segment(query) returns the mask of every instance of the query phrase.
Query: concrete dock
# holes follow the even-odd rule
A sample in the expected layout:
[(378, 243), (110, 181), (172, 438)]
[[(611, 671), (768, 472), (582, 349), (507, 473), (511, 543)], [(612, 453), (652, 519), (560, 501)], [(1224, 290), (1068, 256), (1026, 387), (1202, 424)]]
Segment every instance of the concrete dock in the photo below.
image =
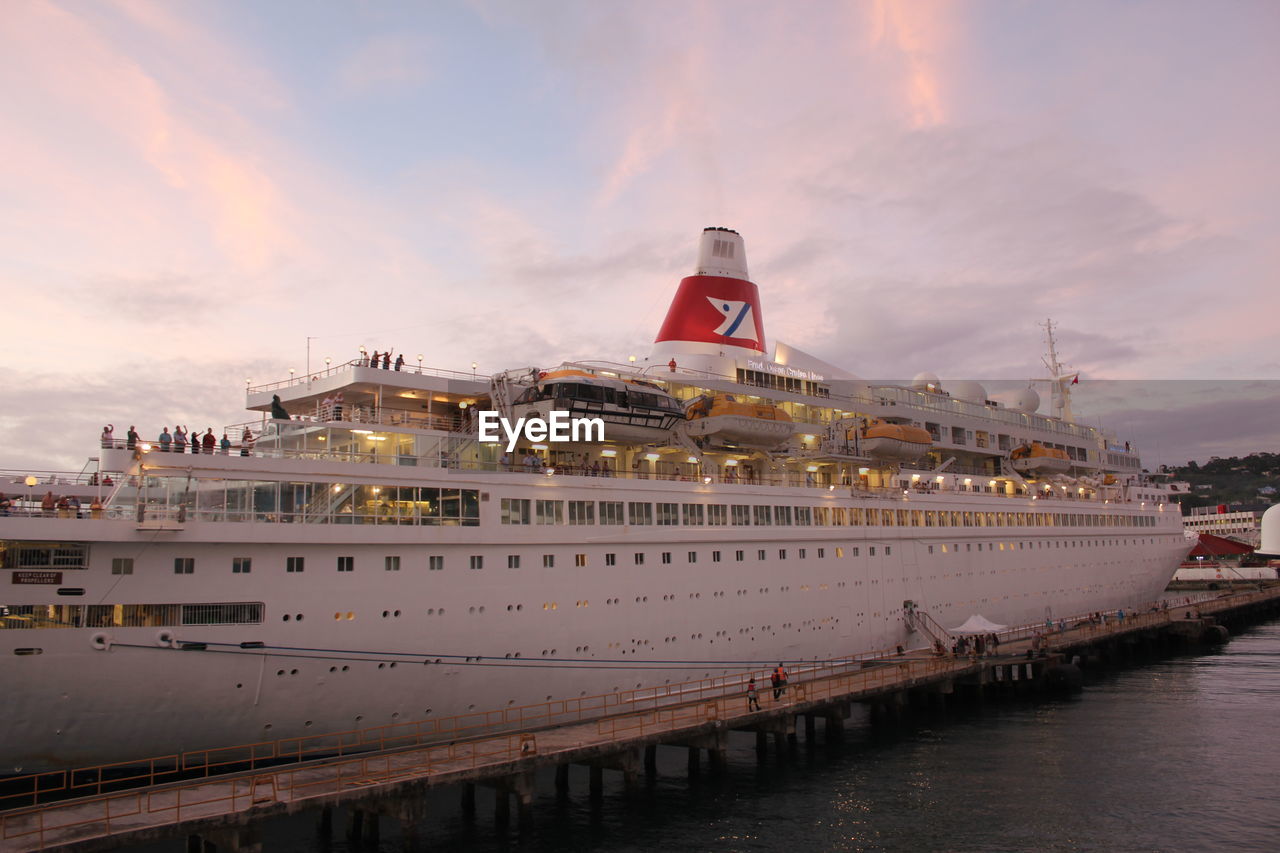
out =
[(873, 716), (894, 717), (908, 706), (937, 703), (956, 691), (999, 694), (1079, 686), (1078, 661), (1124, 657), (1137, 646), (1160, 648), (1223, 642), (1232, 628), (1280, 615), (1280, 588), (1237, 593), (1164, 610), (1024, 628), (1004, 637), (996, 656), (903, 654), (874, 659), (821, 662), (795, 668), (785, 693), (775, 701), (766, 679), (760, 679), (760, 710), (748, 710), (741, 679), (723, 679), (654, 696), (644, 708), (637, 701), (601, 703), (614, 711), (568, 722), (536, 717), (520, 730), (458, 732), (449, 742), (429, 742), (422, 736), (363, 741), (361, 754), (321, 758), (185, 781), (166, 781), (171, 775), (141, 772), (141, 786), (49, 802), (33, 788), (28, 803), (0, 812), (0, 849), (10, 852), (47, 849), (93, 851), (172, 838), (187, 851), (260, 851), (257, 826), (262, 820), (312, 809), (331, 827), (333, 808), (350, 809), (349, 832), (368, 842), (377, 838), (381, 817), (395, 818), (410, 837), (425, 816), (424, 793), (442, 786), (457, 786), (463, 810), (474, 809), (476, 784), (494, 788), (497, 821), (510, 821), (514, 800), (517, 821), (526, 819), (533, 804), (535, 774), (554, 767), (557, 790), (567, 790), (570, 764), (589, 766), (589, 796), (602, 794), (604, 771), (619, 772), (628, 785), (654, 770), (657, 745), (687, 748), (690, 772), (696, 771), (704, 753), (713, 768), (724, 764), (729, 731), (754, 731), (758, 750), (795, 739), (798, 721), (810, 737), (821, 719), (829, 733), (839, 731), (855, 702), (872, 706)]

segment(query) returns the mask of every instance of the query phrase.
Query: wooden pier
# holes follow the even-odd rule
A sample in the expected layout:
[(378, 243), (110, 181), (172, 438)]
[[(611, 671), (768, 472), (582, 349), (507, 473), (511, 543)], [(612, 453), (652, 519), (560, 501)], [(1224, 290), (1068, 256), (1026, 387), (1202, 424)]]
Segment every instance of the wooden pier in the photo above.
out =
[[(357, 741), (359, 752), (262, 767), (262, 758), (278, 763), (284, 752), (252, 746), (231, 748), (223, 761), (201, 752), (206, 778), (169, 781), (199, 765), (186, 756), (152, 760), (133, 775), (134, 787), (111, 791), (114, 780), (98, 768), (13, 779), (0, 816), (0, 851), (49, 849), (91, 851), (174, 838), (176, 850), (261, 851), (257, 825), (264, 819), (315, 809), (323, 827), (332, 825), (333, 808), (350, 809), (349, 832), (361, 840), (375, 841), (382, 816), (396, 819), (410, 838), (425, 816), (424, 795), (429, 789), (457, 785), (463, 810), (475, 811), (475, 785), (488, 785), (496, 791), (496, 821), (509, 822), (514, 798), (518, 821), (530, 816), (538, 770), (554, 767), (556, 789), (567, 792), (570, 764), (589, 766), (589, 796), (602, 795), (604, 771), (620, 772), (627, 785), (656, 770), (655, 752), (659, 744), (687, 748), (690, 772), (696, 772), (704, 752), (713, 768), (725, 764), (729, 731), (755, 732), (757, 749), (795, 739), (798, 720), (812, 737), (821, 718), (829, 734), (840, 730), (854, 703), (870, 704), (874, 717), (895, 717), (908, 705), (936, 702), (958, 690), (986, 693), (1077, 687), (1081, 676), (1077, 663), (1124, 656), (1136, 647), (1222, 642), (1231, 628), (1280, 615), (1280, 588), (1239, 593), (1164, 610), (1062, 624), (1028, 626), (1002, 642), (995, 656), (905, 655), (817, 663), (797, 668), (784, 694), (775, 700), (766, 678), (759, 678), (761, 710), (748, 710), (741, 677), (677, 685), (643, 697), (632, 692), (616, 701), (602, 701), (593, 719), (569, 719), (573, 699), (559, 705), (563, 713), (531, 714), (518, 729), (504, 723), (454, 728), (448, 742), (440, 742), (441, 725), (406, 724)], [(86, 789), (90, 796), (66, 797)], [(47, 782), (60, 775), (62, 787)]]

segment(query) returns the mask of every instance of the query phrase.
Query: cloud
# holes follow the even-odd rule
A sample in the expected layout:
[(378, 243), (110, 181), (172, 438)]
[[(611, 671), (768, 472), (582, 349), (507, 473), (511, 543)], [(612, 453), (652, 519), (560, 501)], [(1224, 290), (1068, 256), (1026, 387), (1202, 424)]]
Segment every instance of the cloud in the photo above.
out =
[(339, 64), (336, 74), (339, 89), (346, 95), (359, 96), (372, 94), (401, 93), (415, 89), (431, 78), (431, 64), (432, 46), (426, 38), (414, 35), (391, 33), (368, 38), (349, 51)]

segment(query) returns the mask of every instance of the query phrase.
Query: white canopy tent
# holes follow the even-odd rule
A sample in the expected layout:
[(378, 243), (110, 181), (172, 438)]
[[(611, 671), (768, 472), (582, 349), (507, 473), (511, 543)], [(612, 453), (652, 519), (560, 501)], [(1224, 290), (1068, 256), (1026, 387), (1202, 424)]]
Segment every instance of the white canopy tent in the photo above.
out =
[(979, 614), (974, 614), (960, 626), (950, 629), (950, 633), (957, 635), (971, 635), (997, 633), (1007, 628), (1008, 626), (994, 623)]

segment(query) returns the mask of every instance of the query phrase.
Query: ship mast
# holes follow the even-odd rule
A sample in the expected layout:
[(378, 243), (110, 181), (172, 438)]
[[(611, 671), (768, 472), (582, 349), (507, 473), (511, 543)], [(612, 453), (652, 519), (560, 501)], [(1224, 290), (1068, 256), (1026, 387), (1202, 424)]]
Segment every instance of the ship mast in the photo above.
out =
[(1056, 324), (1048, 317), (1044, 323), (1040, 324), (1046, 331), (1048, 353), (1041, 359), (1050, 372), (1051, 382), (1051, 408), (1056, 416), (1070, 423), (1074, 422), (1070, 401), (1069, 380), (1074, 381), (1077, 374), (1065, 373), (1066, 366), (1059, 362), (1054, 331)]

